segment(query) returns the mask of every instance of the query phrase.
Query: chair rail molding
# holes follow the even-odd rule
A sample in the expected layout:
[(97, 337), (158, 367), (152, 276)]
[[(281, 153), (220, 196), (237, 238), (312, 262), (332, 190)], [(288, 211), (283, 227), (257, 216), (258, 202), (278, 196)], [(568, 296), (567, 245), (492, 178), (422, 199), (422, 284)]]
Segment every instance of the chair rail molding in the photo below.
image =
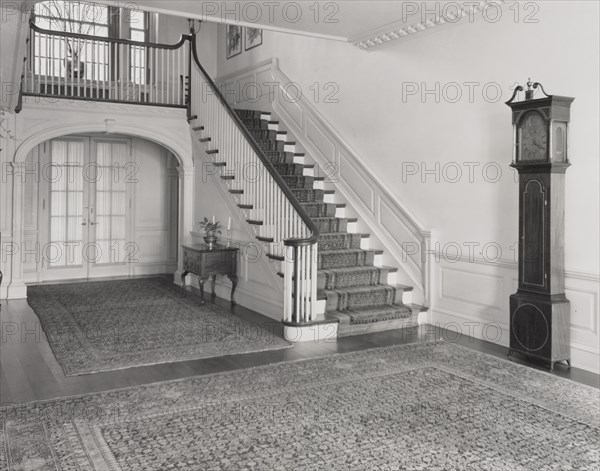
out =
[[(273, 58), (217, 79), (218, 86), (232, 105), (249, 109), (263, 110), (267, 107), (276, 114), (293, 134), (302, 147), (308, 151), (323, 171), (327, 182), (334, 183), (341, 196), (349, 202), (360, 218), (368, 227), (372, 235), (380, 241), (399, 268), (415, 286), (415, 291), (425, 304), (429, 304), (432, 281), (432, 261), (426, 256), (436, 236), (434, 231), (426, 230), (416, 217), (403, 205), (399, 199), (352, 148), (310, 101), (303, 97), (299, 99), (282, 99), (286, 85), (293, 82), (280, 70), (277, 58)], [(252, 88), (265, 92), (258, 96), (249, 98), (247, 93), (238, 93)], [(273, 92), (274, 84), (278, 91)]]

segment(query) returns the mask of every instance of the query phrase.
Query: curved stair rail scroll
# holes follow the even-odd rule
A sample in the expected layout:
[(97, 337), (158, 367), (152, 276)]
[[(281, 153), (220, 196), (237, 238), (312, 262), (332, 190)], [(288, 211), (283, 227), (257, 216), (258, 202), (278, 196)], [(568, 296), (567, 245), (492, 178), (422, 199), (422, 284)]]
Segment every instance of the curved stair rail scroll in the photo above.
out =
[(191, 35), (183, 35), (178, 43), (171, 45), (132, 41), (123, 39), (47, 30), (30, 23), (30, 29), (25, 60), (25, 71), (22, 78), (22, 91), (24, 95), (124, 103), (131, 103), (186, 108), (188, 99), (187, 90), (191, 49)]
[(283, 262), (284, 286), (284, 324), (291, 325), (309, 324), (316, 320), (317, 288), (318, 229), (244, 124), (231, 107), (200, 63), (195, 39), (192, 38), (192, 63), (190, 73), (190, 98), (188, 114), (199, 125), (195, 129), (201, 129), (204, 137), (200, 141), (210, 144), (211, 150), (206, 153), (215, 157), (214, 165), (221, 169), (221, 178), (230, 185), (230, 190), (242, 196), (245, 208), (250, 211), (251, 217), (248, 222), (259, 227), (259, 240), (270, 245), (270, 258)]

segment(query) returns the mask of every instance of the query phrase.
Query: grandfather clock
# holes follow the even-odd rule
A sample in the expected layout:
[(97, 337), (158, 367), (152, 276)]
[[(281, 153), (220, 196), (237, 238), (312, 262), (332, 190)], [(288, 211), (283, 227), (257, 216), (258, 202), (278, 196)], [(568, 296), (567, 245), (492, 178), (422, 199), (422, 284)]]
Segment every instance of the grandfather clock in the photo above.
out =
[[(564, 211), (565, 173), (570, 164), (568, 160), (568, 125), (570, 118), (570, 106), (575, 98), (547, 95), (541, 84), (528, 81), (526, 91), (520, 85), (506, 104), (511, 107), (514, 133), (513, 167), (519, 172), (519, 252), (518, 259), (519, 275), (518, 291), (510, 297), (510, 341), (509, 354), (516, 352), (547, 361), (551, 371), (557, 361), (566, 361), (570, 367), (570, 304), (564, 293)], [(539, 88), (545, 97), (534, 99), (534, 91)], [(525, 100), (517, 101), (518, 92), (525, 92)]]

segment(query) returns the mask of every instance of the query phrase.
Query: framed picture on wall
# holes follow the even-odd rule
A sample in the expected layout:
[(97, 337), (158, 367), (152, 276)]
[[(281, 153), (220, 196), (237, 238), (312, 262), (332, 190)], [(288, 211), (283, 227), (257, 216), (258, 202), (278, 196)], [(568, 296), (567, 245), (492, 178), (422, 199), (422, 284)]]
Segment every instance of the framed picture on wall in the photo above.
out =
[(254, 28), (246, 27), (245, 30), (245, 50), (247, 51), (261, 45), (263, 41), (263, 30), (258, 28)]
[(231, 25), (228, 24), (226, 27), (226, 59), (229, 59), (240, 54), (242, 51), (242, 30), (241, 26)]

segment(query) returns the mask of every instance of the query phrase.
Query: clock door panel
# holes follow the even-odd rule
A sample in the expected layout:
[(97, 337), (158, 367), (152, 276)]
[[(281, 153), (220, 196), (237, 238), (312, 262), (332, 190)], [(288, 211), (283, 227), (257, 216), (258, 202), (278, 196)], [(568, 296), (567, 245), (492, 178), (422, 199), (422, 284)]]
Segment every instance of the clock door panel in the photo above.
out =
[(538, 289), (545, 289), (545, 262), (544, 258), (545, 250), (545, 210), (546, 192), (542, 183), (538, 179), (533, 179), (525, 182), (522, 197), (522, 236), (521, 255), (522, 259), (521, 268), (521, 272), (522, 284)]

